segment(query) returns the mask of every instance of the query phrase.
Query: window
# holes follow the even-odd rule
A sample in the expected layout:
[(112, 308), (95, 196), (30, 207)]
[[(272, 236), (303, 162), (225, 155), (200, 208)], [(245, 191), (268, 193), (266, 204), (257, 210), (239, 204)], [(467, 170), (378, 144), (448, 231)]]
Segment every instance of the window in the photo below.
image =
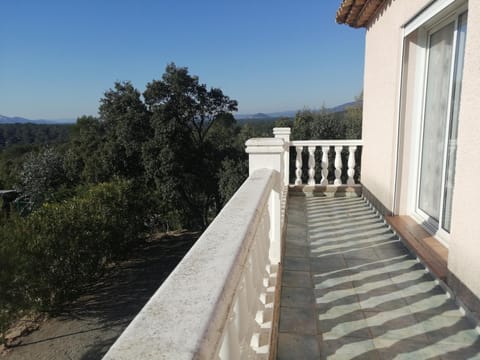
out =
[(467, 14), (466, 7), (457, 7), (455, 11), (443, 12), (427, 22), (417, 30), (418, 44), (423, 54), (423, 66), (424, 70), (419, 72), (417, 90), (421, 100), (418, 125), (420, 129), (418, 140), (417, 188), (415, 198), (415, 214), (428, 230), (447, 241), (451, 225), (451, 216), (455, 177), (455, 166), (457, 143), (457, 132), (459, 120), (459, 110), (467, 25)]

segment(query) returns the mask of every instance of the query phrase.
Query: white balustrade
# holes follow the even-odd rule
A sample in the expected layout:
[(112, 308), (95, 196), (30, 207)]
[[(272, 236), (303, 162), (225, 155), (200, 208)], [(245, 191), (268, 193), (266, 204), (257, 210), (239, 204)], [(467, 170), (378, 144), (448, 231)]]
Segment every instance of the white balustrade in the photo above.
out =
[(277, 274), (281, 257), (281, 239), (284, 226), (282, 203), (285, 199), (289, 180), (289, 149), (292, 145), (296, 150), (295, 173), (295, 185), (302, 185), (302, 152), (305, 147), (308, 151), (308, 185), (315, 185), (316, 162), (315, 155), (317, 147), (322, 149), (320, 185), (328, 185), (329, 155), (334, 147), (335, 185), (340, 185), (342, 166), (341, 151), (347, 147), (349, 152), (347, 165), (348, 185), (354, 186), (355, 166), (355, 154), (362, 140), (289, 141), (289, 128), (275, 129), (275, 138), (251, 139), (246, 142), (249, 156), (249, 176), (179, 264), (117, 340), (104, 357), (108, 360), (137, 359), (151, 360), (160, 358), (184, 360), (189, 359), (268, 359), (275, 325), (273, 321), (279, 305), (275, 303), (279, 287)]
[(281, 253), (281, 194), (285, 187), (284, 166), (285, 140), (281, 138), (253, 139), (246, 142), (250, 160), (250, 175), (179, 264), (105, 355), (104, 359), (110, 360), (133, 359), (216, 359), (220, 360), (241, 359), (268, 359), (273, 332), (273, 324), (275, 294), (278, 290), (277, 277)]
[(308, 185), (315, 185), (315, 151), (316, 147), (314, 146), (309, 146), (308, 149), (309, 154), (308, 167), (309, 167), (308, 174), (309, 176), (308, 181)]
[(301, 180), (302, 174), (302, 156), (303, 146), (296, 146), (296, 159), (295, 164), (296, 170), (295, 172), (296, 176), (295, 185), (301, 185), (302, 183), (302, 178)]
[(328, 163), (329, 146), (322, 146), (322, 157), (321, 168), (322, 178), (320, 184), (320, 185), (324, 186), (328, 185), (328, 169), (329, 161)]
[(289, 154), (290, 150), (290, 139), (291, 129), (288, 127), (278, 127), (273, 129), (273, 133), (275, 138), (280, 138), (284, 140), (284, 155), (283, 153), (284, 163), (283, 167), (284, 171), (284, 186), (289, 186), (290, 176), (289, 172), (290, 158)]
[(309, 158), (308, 159), (308, 179), (307, 184), (310, 186), (317, 185), (315, 181), (316, 168), (315, 153), (317, 148), (320, 148), (322, 153), (321, 162), (321, 179), (318, 185), (325, 186), (329, 185), (328, 179), (329, 171), (329, 155), (333, 150), (334, 156), (333, 164), (334, 166), (333, 174), (335, 178), (333, 182), (333, 186), (338, 186), (343, 185), (341, 179), (343, 166), (342, 157), (342, 151), (348, 150), (347, 171), (347, 177), (346, 185), (351, 186), (355, 186), (355, 168), (356, 164), (355, 155), (359, 146), (363, 144), (362, 140), (295, 140), (290, 142), (290, 146), (295, 148), (296, 152), (295, 170), (296, 176), (295, 185), (302, 185), (302, 181), (301, 177), (303, 169), (302, 156), (302, 152), (305, 147), (308, 149)]
[(335, 176), (334, 185), (341, 185), (342, 183), (341, 179), (342, 165), (341, 153), (343, 148), (342, 146), (335, 146), (335, 158), (334, 162), (335, 170)]
[(355, 172), (355, 164), (356, 166), (355, 158), (356, 146), (350, 146), (349, 148), (348, 167), (347, 174), (348, 176), (347, 185), (353, 185), (355, 184), (354, 177), (353, 179)]

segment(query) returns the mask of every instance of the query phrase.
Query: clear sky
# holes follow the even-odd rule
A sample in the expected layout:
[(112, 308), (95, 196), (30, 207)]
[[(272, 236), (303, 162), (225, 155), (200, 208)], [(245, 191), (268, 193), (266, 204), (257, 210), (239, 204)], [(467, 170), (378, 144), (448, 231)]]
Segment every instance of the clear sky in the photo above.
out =
[(0, 4), (0, 114), (38, 119), (56, 119), (75, 118), (83, 114), (96, 115), (100, 97), (118, 80), (129, 80), (142, 92), (149, 81), (160, 78), (168, 62), (188, 67), (191, 73), (199, 76), (201, 82), (222, 89), (224, 93), (239, 102), (239, 113), (271, 112), (336, 105), (352, 100), (363, 88), (364, 30), (357, 30), (335, 23), (335, 14), (341, 0), (61, 0), (2, 0)]

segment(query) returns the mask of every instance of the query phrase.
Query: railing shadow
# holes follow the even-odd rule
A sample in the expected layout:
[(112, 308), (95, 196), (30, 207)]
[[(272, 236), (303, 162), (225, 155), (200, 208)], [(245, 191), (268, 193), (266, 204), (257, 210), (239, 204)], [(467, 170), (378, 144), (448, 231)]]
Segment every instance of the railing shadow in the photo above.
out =
[[(360, 206), (352, 215), (342, 216), (331, 212), (350, 212), (349, 206), (343, 207), (329, 206), (322, 210), (322, 200), (307, 198), (305, 202), (308, 243), (307, 256), (313, 291), (320, 353), (320, 358), (363, 359), (393, 359), (406, 357), (420, 359), (466, 359), (480, 356), (480, 337), (473, 324), (461, 312), (457, 304), (450, 298), (420, 262), (382, 222), (377, 234), (370, 235), (367, 228), (378, 221), (370, 222), (365, 214), (373, 212), (364, 205)], [(331, 223), (338, 216), (351, 222), (344, 227), (341, 222)], [(289, 307), (298, 306), (290, 301)], [(357, 216), (362, 218), (358, 223)]]

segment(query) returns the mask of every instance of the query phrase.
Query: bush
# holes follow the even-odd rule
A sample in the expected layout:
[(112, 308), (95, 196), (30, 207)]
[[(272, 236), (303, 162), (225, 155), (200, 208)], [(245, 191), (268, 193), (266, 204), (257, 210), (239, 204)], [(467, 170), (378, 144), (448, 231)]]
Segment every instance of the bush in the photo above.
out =
[(101, 274), (107, 264), (123, 257), (135, 242), (145, 234), (145, 220), (148, 207), (133, 185), (127, 181), (114, 181), (116, 182), (98, 184), (84, 190), (73, 198), (57, 203), (46, 203), (25, 218), (13, 217), (0, 224), (3, 236), (0, 246), (0, 261), (2, 265), (0, 272), (0, 307), (11, 312), (19, 309), (30, 308), (50, 310), (68, 300), (75, 298), (84, 287)]
[(4, 342), (3, 335), (7, 329), (8, 324), (21, 309), (29, 308), (27, 298), (28, 280), (30, 276), (26, 274), (26, 262), (28, 259), (23, 249), (23, 241), (24, 237), (23, 230), (23, 219), (19, 218), (12, 214), (8, 220), (4, 217), (0, 217), (0, 232), (1, 236), (0, 241), (0, 334), (2, 335), (0, 343)]

